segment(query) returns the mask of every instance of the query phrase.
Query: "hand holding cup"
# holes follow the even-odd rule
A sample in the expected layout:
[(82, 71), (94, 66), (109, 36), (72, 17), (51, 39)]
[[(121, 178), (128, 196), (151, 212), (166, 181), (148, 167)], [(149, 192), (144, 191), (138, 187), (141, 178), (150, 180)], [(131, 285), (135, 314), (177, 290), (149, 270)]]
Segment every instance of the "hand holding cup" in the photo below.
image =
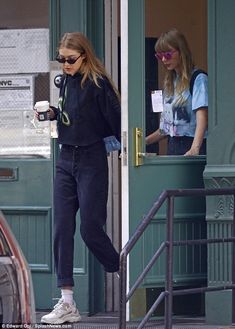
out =
[(40, 101), (35, 103), (34, 109), (36, 110), (36, 116), (39, 121), (46, 121), (50, 119), (49, 112), (50, 114), (49, 102), (47, 101)]

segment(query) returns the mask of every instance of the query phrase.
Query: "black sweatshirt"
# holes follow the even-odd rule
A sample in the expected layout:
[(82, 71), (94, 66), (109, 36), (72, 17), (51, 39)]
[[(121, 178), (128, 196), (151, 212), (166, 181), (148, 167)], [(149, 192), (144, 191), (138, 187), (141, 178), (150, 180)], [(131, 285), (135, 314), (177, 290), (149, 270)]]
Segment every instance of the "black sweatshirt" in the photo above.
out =
[(71, 122), (69, 126), (64, 125), (61, 120), (60, 109), (52, 107), (56, 115), (58, 130), (58, 140), (59, 144), (86, 146), (90, 145), (102, 140), (105, 137), (113, 135), (120, 141), (121, 137), (121, 112), (119, 100), (110, 83), (106, 77), (98, 79), (99, 88), (95, 83), (88, 78), (81, 88), (82, 75), (78, 73), (73, 76), (68, 75), (62, 80), (62, 84), (60, 88), (60, 95), (64, 99), (62, 108), (68, 115)]

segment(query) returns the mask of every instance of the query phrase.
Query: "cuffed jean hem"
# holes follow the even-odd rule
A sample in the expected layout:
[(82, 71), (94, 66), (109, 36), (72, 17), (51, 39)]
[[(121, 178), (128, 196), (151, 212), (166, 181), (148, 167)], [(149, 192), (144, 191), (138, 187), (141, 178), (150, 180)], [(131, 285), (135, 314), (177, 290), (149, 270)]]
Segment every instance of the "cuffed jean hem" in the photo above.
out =
[(66, 287), (64, 286), (73, 287), (74, 285), (74, 280), (72, 279), (58, 279), (57, 282), (57, 287)]

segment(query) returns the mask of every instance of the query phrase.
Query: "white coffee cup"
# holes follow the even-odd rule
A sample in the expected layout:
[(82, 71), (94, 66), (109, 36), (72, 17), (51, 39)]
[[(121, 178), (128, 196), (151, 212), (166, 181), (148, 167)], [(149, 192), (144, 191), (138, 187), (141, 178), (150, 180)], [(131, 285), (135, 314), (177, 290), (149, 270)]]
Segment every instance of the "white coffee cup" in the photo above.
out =
[(40, 121), (44, 121), (48, 120), (48, 114), (49, 106), (49, 102), (47, 101), (40, 101), (36, 102), (34, 107), (38, 113), (38, 120)]

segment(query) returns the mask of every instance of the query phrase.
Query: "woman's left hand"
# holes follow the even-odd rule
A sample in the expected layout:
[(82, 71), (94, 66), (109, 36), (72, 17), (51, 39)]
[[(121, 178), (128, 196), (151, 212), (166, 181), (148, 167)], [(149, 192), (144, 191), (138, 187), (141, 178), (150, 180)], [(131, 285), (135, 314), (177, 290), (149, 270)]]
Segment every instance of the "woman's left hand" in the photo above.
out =
[(200, 148), (198, 147), (191, 147), (190, 150), (189, 150), (183, 155), (186, 156), (194, 156), (199, 155)]
[(196, 127), (194, 139), (190, 149), (183, 155), (186, 156), (195, 156), (199, 155), (201, 145), (207, 128), (208, 120), (208, 113), (207, 108), (201, 108), (196, 111)]
[[(55, 115), (54, 111), (53, 111), (50, 107), (47, 112), (47, 120), (50, 120), (54, 119)], [(39, 113), (35, 110), (34, 114), (36, 119), (39, 120)]]

